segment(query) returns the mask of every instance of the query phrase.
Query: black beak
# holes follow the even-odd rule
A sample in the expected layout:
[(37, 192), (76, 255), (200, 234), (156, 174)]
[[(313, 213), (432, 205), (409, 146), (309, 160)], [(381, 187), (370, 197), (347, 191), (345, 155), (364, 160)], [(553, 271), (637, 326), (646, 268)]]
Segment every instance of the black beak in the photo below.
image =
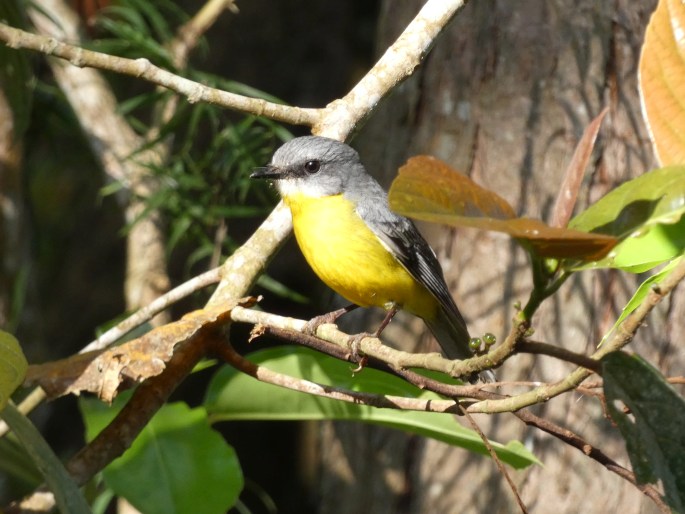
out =
[(264, 166), (266, 167), (255, 168), (253, 172), (250, 176), (250, 178), (257, 179), (268, 179), (277, 180), (283, 177), (285, 173), (277, 167), (270, 165)]

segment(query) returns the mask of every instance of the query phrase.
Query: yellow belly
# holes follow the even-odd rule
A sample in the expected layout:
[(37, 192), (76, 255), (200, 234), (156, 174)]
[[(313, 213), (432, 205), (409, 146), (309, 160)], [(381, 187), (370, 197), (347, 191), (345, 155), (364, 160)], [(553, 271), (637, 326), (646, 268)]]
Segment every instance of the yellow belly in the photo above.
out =
[(375, 306), (389, 309), (393, 304), (422, 317), (432, 317), (437, 307), (436, 301), (424, 287), (416, 282), (404, 268), (380, 242), (354, 210), (354, 206), (341, 195), (318, 198), (306, 197), (302, 195), (292, 195), (284, 200), (291, 209), (296, 239), (308, 263), (323, 282), (349, 301), (364, 307)]

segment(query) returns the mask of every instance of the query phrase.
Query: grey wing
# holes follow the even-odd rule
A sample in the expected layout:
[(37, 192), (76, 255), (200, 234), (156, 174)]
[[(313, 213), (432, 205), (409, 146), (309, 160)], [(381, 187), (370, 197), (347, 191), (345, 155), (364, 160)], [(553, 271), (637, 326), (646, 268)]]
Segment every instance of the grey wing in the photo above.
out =
[[(440, 307), (435, 319), (424, 319), (447, 357), (453, 359), (463, 359), (471, 357), (473, 353), (469, 346), (470, 337), (468, 329), (446, 285), (440, 265), (433, 251), (411, 221), (390, 211), (385, 194), (379, 186), (370, 185), (365, 192), (357, 197), (357, 212), (379, 239), (392, 253), (413, 278), (423, 284), (434, 297), (439, 301)], [(494, 374), (488, 370), (480, 375), (485, 381), (494, 381)], [(477, 377), (473, 376), (468, 379), (473, 382)], [(362, 195), (364, 201), (358, 201)]]
[(380, 240), (388, 247), (403, 266), (416, 280), (425, 285), (445, 309), (459, 311), (445, 283), (441, 267), (432, 249), (411, 221), (390, 211), (386, 198), (375, 198), (375, 202), (364, 202), (365, 208), (358, 208), (358, 213)]

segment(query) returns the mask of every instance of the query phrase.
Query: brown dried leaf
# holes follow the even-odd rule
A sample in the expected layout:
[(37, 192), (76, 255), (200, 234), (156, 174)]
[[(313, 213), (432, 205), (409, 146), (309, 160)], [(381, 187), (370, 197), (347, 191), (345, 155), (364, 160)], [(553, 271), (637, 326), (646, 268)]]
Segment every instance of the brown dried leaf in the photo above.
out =
[[(116, 396), (118, 391), (160, 374), (173, 354), (176, 345), (197, 338), (202, 331), (225, 324), (229, 320), (231, 310), (234, 304), (217, 309), (197, 310), (186, 315), (180, 320), (152, 330), (143, 336), (118, 346), (102, 351), (80, 354), (61, 360), (38, 365), (29, 366), (24, 385), (29, 386), (37, 385), (43, 388), (50, 399), (69, 394), (78, 395), (83, 392), (95, 393), (102, 401), (111, 402)], [(252, 304), (252, 298), (239, 301), (236, 305), (247, 306)]]

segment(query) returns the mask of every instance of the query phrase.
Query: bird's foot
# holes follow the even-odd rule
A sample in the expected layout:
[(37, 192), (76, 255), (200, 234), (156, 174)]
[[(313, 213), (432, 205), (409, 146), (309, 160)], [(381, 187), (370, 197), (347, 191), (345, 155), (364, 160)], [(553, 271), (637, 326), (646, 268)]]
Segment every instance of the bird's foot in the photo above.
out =
[(309, 335), (316, 335), (316, 331), (318, 327), (324, 324), (333, 324), (343, 315), (357, 308), (357, 305), (352, 304), (345, 307), (313, 318), (306, 323), (303, 329), (303, 332)]
[(365, 367), (368, 357), (361, 352), (361, 341), (365, 338), (375, 338), (378, 336), (374, 333), (364, 332), (350, 336), (348, 340), (348, 347), (350, 352), (347, 357), (352, 362), (356, 363), (358, 366), (352, 372), (359, 372)]

